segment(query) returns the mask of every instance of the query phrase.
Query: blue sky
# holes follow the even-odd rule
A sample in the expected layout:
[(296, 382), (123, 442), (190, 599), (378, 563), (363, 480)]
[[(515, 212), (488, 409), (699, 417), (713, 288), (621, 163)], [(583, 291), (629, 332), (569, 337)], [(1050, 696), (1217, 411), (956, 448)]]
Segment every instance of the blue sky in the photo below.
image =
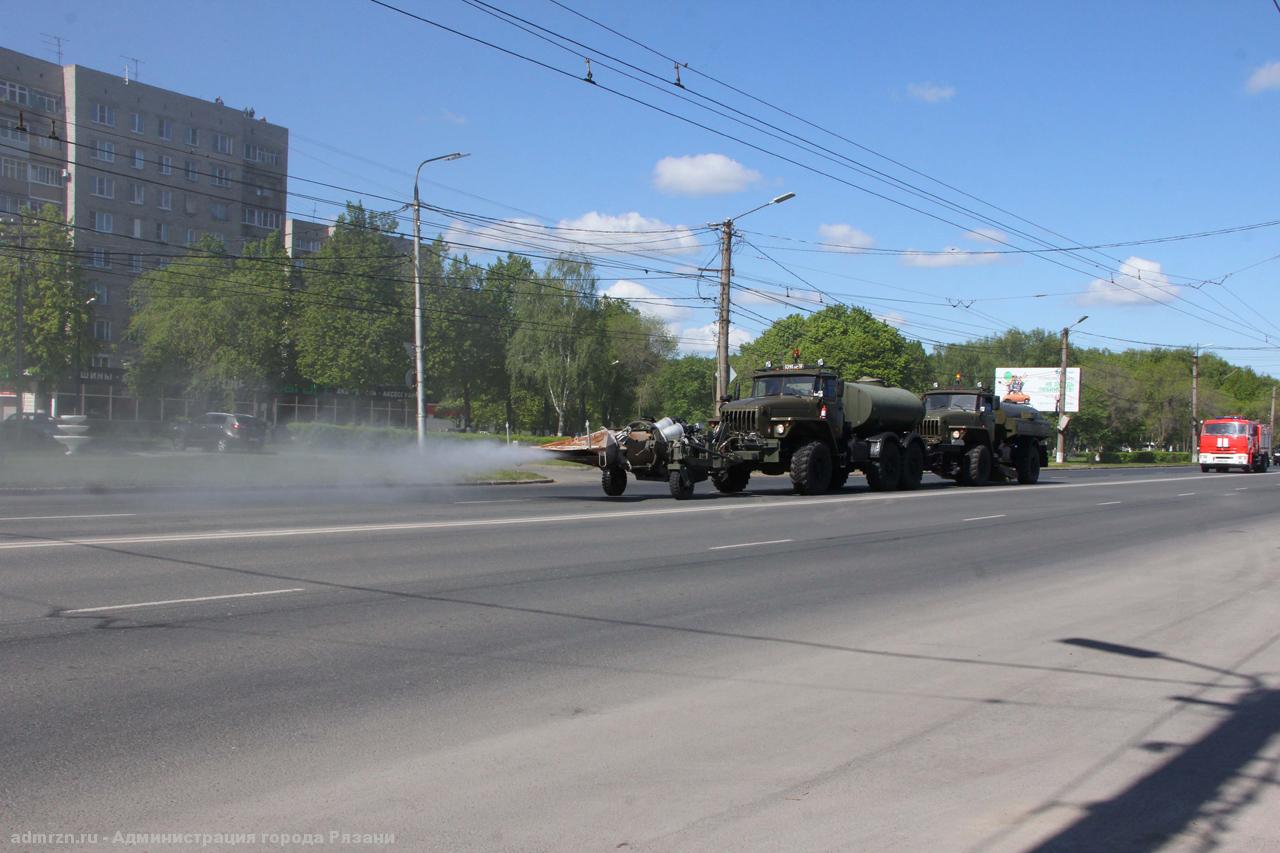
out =
[[(686, 63), (684, 93), (663, 81), (656, 90), (619, 75), (613, 56), (669, 82), (672, 63), (545, 0), (492, 0), (492, 5), (588, 46), (564, 51), (458, 0), (387, 0), (394, 5), (567, 72), (542, 68), (364, 1), (87, 4), (49, 0), (6, 20), (4, 46), (52, 59), (42, 32), (67, 38), (65, 61), (113, 71), (136, 55), (143, 82), (248, 107), (292, 130), (290, 173), (396, 199), (410, 197), (413, 167), (424, 158), (461, 149), (471, 157), (424, 168), (427, 203), (499, 219), (595, 230), (538, 233), (536, 243), (572, 237), (632, 252), (600, 251), (601, 289), (647, 300), (636, 304), (669, 320), (687, 350), (708, 349), (714, 282), (669, 276), (718, 263), (706, 223), (737, 215), (787, 190), (798, 197), (740, 220), (746, 241), (735, 249), (735, 343), (790, 310), (773, 299), (813, 308), (837, 299), (862, 306), (925, 341), (959, 341), (1014, 326), (1058, 328), (1086, 314), (1077, 342), (1125, 348), (1127, 344), (1087, 335), (1213, 346), (1230, 359), (1280, 374), (1280, 259), (1246, 268), (1280, 253), (1280, 226), (1210, 237), (1069, 253), (980, 255), (973, 251), (1045, 248), (1018, 228), (1054, 247), (1119, 243), (1280, 220), (1280, 13), (1270, 0), (1203, 2), (950, 3), (562, 1), (655, 51)], [(702, 110), (674, 95), (708, 96), (832, 151), (827, 160)], [(950, 189), (720, 86), (701, 71), (956, 188)], [(987, 216), (989, 222), (856, 173), (847, 157)], [(510, 225), (485, 230), (432, 215), (459, 242), (510, 246)], [(627, 100), (605, 87), (688, 117), (743, 140), (731, 140)], [(334, 208), (295, 198), (289, 208), (300, 215), (333, 216)], [(339, 200), (346, 194), (293, 182), (292, 188)], [(596, 87), (582, 81), (589, 55)]]

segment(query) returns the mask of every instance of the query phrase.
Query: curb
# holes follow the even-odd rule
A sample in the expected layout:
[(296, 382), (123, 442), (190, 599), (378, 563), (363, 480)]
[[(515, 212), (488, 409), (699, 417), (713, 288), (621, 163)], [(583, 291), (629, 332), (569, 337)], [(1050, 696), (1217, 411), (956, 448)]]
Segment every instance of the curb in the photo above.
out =
[(86, 485), (32, 487), (28, 488), (14, 487), (0, 488), (0, 496), (72, 495), (81, 494), (131, 494), (181, 492), (199, 490), (203, 492), (284, 492), (301, 490), (355, 488), (403, 488), (436, 489), (484, 486), (510, 486), (552, 484), (558, 482), (550, 477), (524, 480), (489, 480), (454, 483), (385, 483), (215, 486), (157, 485), (140, 485), (120, 486)]

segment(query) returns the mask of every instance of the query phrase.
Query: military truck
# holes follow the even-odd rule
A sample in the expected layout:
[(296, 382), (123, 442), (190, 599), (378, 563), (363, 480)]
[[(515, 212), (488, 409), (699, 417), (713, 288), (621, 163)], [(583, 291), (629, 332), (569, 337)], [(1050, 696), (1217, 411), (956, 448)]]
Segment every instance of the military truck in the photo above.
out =
[(979, 387), (975, 389), (937, 389), (923, 395), (924, 415), (918, 430), (927, 446), (926, 466), (934, 473), (967, 486), (981, 486), (992, 480), (1014, 479), (1023, 484), (1037, 483), (1042, 466), (1047, 464), (1047, 439), (1054, 429), (1038, 410), (1027, 405), (1004, 402), (991, 390)]
[(680, 500), (692, 496), (694, 484), (708, 478), (720, 492), (731, 493), (745, 489), (753, 471), (769, 475), (789, 474), (796, 492), (815, 495), (843, 487), (853, 470), (863, 470), (873, 490), (917, 489), (924, 471), (926, 446), (914, 430), (923, 413), (920, 399), (908, 391), (869, 377), (847, 382), (820, 361), (817, 365), (788, 364), (775, 368), (770, 364), (753, 375), (748, 396), (723, 403), (719, 420), (704, 441), (673, 444), (668, 477), (672, 496)]

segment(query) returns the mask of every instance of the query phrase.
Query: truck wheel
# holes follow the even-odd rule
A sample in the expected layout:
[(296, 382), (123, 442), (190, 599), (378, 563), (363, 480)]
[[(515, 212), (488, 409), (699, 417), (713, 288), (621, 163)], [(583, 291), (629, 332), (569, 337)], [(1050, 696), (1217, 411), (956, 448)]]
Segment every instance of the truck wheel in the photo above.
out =
[(750, 480), (751, 470), (747, 465), (737, 465), (723, 471), (711, 474), (711, 479), (716, 489), (722, 493), (735, 493), (743, 491)]
[(901, 476), (902, 462), (902, 453), (896, 440), (882, 439), (879, 458), (870, 462), (866, 470), (866, 474), (869, 487), (874, 491), (891, 491), (898, 488)]
[(1210, 465), (1200, 465), (1200, 469), (1202, 473), (1208, 473), (1210, 470)]
[(828, 491), (839, 491), (845, 486), (850, 475), (850, 469), (847, 467), (833, 467), (831, 478), (828, 487)]
[(975, 445), (966, 451), (965, 458), (961, 470), (961, 484), (968, 486), (979, 486), (986, 485), (990, 478), (991, 462), (991, 456), (989, 448), (985, 445)]
[(612, 466), (602, 469), (602, 487), (606, 495), (613, 497), (621, 496), (625, 490), (627, 483), (626, 470), (618, 466)]
[(677, 500), (687, 500), (693, 496), (694, 488), (694, 484), (690, 476), (682, 469), (678, 469), (670, 472), (669, 477), (669, 487), (671, 496)]
[(1018, 483), (1025, 485), (1037, 483), (1040, 473), (1040, 464), (1039, 455), (1035, 447), (1025, 447), (1020, 453), (1016, 466)]
[(829, 486), (832, 475), (832, 462), (829, 449), (820, 441), (811, 441), (800, 448), (792, 457), (791, 470), (791, 477), (794, 489), (801, 494), (819, 494), (826, 491)]
[(913, 441), (904, 448), (902, 454), (902, 462), (898, 486), (902, 490), (914, 490), (920, 488), (924, 470), (924, 454), (919, 443)]

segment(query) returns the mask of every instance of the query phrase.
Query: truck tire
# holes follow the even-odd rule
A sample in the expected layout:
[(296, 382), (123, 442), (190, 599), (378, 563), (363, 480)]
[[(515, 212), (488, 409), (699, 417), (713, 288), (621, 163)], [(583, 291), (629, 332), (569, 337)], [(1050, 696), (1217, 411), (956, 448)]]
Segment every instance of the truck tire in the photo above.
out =
[(980, 444), (973, 446), (966, 451), (961, 470), (960, 483), (966, 486), (979, 486), (986, 485), (990, 478), (991, 464), (991, 454), (989, 448), (985, 445)]
[(833, 467), (830, 483), (827, 490), (833, 492), (841, 490), (845, 486), (850, 475), (850, 469), (847, 467)]
[(606, 495), (613, 497), (621, 496), (625, 490), (627, 483), (626, 470), (619, 466), (610, 466), (603, 469), (601, 480), (603, 489)]
[(711, 479), (715, 487), (719, 492), (728, 494), (744, 491), (749, 481), (752, 470), (746, 465), (737, 465), (722, 471), (711, 474)]
[(694, 488), (694, 484), (691, 477), (682, 469), (671, 470), (668, 480), (670, 492), (672, 497), (677, 500), (685, 500), (689, 499), (693, 496)]
[(897, 441), (890, 438), (881, 439), (879, 458), (870, 461), (866, 470), (866, 474), (869, 487), (874, 491), (892, 491), (897, 489), (901, 478), (902, 462), (902, 453)]
[(793, 454), (791, 465), (791, 477), (794, 489), (799, 493), (807, 495), (824, 493), (828, 489), (832, 476), (832, 462), (830, 452), (826, 445), (819, 441), (810, 441)]
[(1025, 485), (1038, 483), (1041, 468), (1038, 450), (1033, 445), (1020, 448), (1016, 463), (1017, 477), (1018, 483)]
[(1200, 471), (1203, 473), (1208, 473), (1210, 470), (1210, 466), (1202, 464), (1200, 467)]
[(918, 441), (912, 441), (902, 450), (902, 463), (899, 478), (898, 489), (907, 491), (915, 490), (920, 487), (924, 471), (924, 453)]

